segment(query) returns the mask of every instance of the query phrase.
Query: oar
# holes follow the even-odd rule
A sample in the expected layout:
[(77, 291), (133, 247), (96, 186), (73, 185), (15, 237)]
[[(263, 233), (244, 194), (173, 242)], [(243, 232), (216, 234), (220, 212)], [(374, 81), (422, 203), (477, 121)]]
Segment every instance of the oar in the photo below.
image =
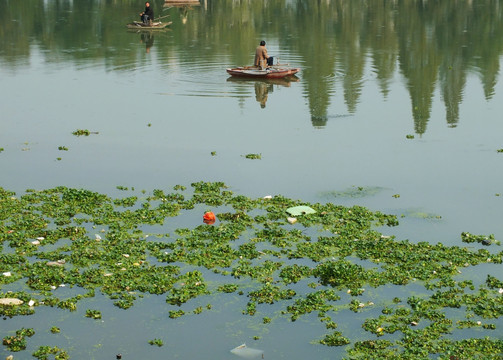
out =
[(158, 21), (158, 20), (171, 16), (169, 14), (161, 17), (157, 17), (159, 18), (154, 19), (154, 21)]

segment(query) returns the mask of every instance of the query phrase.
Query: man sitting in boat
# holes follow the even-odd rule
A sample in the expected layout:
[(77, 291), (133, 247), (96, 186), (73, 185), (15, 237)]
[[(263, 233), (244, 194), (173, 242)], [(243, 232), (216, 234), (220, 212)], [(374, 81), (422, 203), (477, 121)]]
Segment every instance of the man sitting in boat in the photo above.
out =
[(256, 48), (256, 52), (255, 56), (254, 65), (259, 67), (264, 70), (267, 66), (271, 66), (273, 63), (273, 57), (268, 56), (266, 46), (265, 47), (266, 43), (263, 39), (260, 43), (260, 45)]
[(154, 18), (154, 14), (153, 10), (150, 6), (150, 3), (148, 2), (145, 3), (145, 8), (144, 12), (140, 13), (140, 16), (143, 23), (151, 25)]

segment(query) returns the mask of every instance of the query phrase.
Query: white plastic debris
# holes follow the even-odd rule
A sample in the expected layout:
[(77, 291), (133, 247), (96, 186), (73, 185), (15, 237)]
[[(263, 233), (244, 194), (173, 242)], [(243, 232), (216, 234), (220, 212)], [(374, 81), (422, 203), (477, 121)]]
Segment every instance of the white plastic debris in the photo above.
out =
[(28, 303), (28, 304), (31, 308), (35, 303), (35, 301), (34, 300), (30, 300)]
[(11, 272), (3, 272), (2, 275), (6, 277), (10, 277), (12, 275)]
[(98, 242), (99, 241), (102, 239), (100, 235), (96, 234), (95, 233), (95, 238)]
[(62, 266), (67, 262), (63, 259), (60, 260), (47, 262), (46, 266)]
[(41, 241), (45, 239), (44, 237), (38, 237), (35, 239)]
[(288, 217), (287, 220), (290, 224), (293, 224), (297, 222), (297, 219), (294, 217)]
[(0, 305), (9, 305), (13, 306), (15, 305), (19, 305), (23, 304), (23, 301), (19, 299), (15, 298), (0, 298)]
[(35, 240), (31, 242), (31, 244), (36, 245), (40, 245), (40, 241), (39, 240)]
[(271, 195), (267, 195), (262, 198), (266, 200), (272, 199), (272, 196)]
[(315, 210), (308, 206), (294, 206), (296, 207), (291, 207), (287, 209), (286, 208), (286, 212), (293, 216), (298, 216), (303, 215), (316, 213), (316, 211)]
[(247, 347), (246, 344), (243, 344), (229, 351), (232, 353), (236, 355), (244, 358), (251, 359), (263, 357), (264, 352), (261, 350)]

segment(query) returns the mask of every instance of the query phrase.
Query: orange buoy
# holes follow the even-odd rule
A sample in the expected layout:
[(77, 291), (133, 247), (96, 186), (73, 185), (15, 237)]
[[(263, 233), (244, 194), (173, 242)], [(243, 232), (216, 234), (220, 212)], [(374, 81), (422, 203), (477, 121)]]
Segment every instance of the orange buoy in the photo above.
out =
[(215, 214), (213, 212), (209, 211), (208, 211), (204, 213), (203, 218), (203, 222), (207, 224), (214, 224), (216, 220)]

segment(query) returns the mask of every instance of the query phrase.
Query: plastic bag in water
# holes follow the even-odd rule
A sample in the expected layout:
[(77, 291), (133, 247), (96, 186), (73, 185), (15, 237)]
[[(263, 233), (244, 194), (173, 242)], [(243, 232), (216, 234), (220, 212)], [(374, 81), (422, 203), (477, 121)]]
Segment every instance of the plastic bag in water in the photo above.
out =
[(247, 347), (246, 344), (243, 344), (229, 351), (232, 353), (238, 356), (248, 359), (263, 358), (263, 356), (264, 352), (261, 350)]

